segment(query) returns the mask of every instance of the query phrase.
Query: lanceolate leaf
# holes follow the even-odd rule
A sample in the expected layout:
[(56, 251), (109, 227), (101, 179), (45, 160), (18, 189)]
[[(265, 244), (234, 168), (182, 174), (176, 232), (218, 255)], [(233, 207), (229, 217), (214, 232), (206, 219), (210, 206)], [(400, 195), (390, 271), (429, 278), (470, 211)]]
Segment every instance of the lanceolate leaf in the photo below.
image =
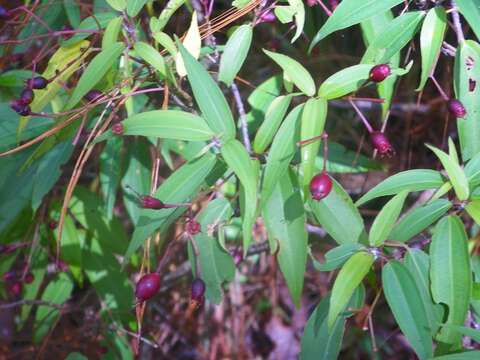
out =
[(255, 170), (251, 159), (244, 146), (237, 139), (232, 139), (221, 146), (221, 153), (226, 163), (234, 172), (239, 179), (243, 187), (245, 194), (245, 211), (242, 225), (243, 235), (243, 244), (244, 252), (246, 253), (252, 238), (252, 228), (255, 221), (257, 200), (257, 174)]
[(262, 204), (265, 204), (268, 200), (279, 179), (287, 172), (289, 165), (295, 154), (298, 149), (296, 142), (299, 138), (300, 128), (300, 120), (303, 109), (303, 103), (294, 108), (287, 116), (276, 135), (274, 139), (268, 155), (267, 162), (264, 172), (261, 197)]
[(474, 351), (469, 351), (451, 354), (447, 355), (439, 356), (432, 358), (432, 360), (476, 360), (480, 357), (480, 353), (479, 349)]
[(433, 151), (440, 160), (444, 168), (448, 175), (456, 194), (458, 199), (462, 201), (468, 199), (469, 193), (469, 188), (468, 181), (463, 170), (455, 160), (450, 156), (444, 152), (432, 146), (428, 145), (426, 146)]
[(313, 79), (309, 72), (297, 61), (285, 55), (272, 52), (264, 49), (264, 53), (277, 63), (281, 67), (288, 79), (296, 85), (305, 95), (309, 96), (313, 96), (315, 93), (315, 84)]
[(356, 203), (357, 207), (373, 199), (378, 197), (396, 194), (403, 190), (407, 190), (411, 192), (416, 191), (421, 191), (429, 189), (436, 189), (443, 185), (444, 180), (440, 173), (437, 171), (426, 169), (417, 169), (413, 170), (409, 170), (395, 174), (396, 175), (391, 176), (373, 188), (360, 198)]
[(131, 17), (135, 17), (141, 10), (148, 0), (128, 0), (127, 3), (127, 14)]
[[(122, 16), (118, 16), (110, 21), (107, 26), (103, 35), (102, 40), (102, 49), (106, 49), (107, 48), (113, 43), (117, 42), (120, 33), (123, 20)], [(69, 1), (71, 0), (66, 0)]]
[[(189, 201), (196, 193), (216, 164), (216, 157), (210, 154), (206, 154), (201, 157), (184, 165), (177, 170), (165, 180), (155, 193), (154, 196), (166, 203), (176, 203)], [(140, 212), (138, 223), (137, 223), (130, 243), (125, 256), (127, 262), (131, 256), (153, 232), (160, 228), (168, 225), (182, 214), (187, 208), (183, 206), (178, 208), (157, 210), (143, 209)]]
[(222, 92), (218, 86), (201, 64), (194, 59), (182, 44), (178, 43), (179, 48), (187, 71), (189, 81), (196, 101), (209, 127), (214, 131), (216, 135), (226, 140), (234, 137), (236, 131), (233, 117), (227, 102)]
[(433, 349), (429, 323), (425, 311), (419, 291), (416, 285), (415, 280), (404, 265), (394, 260), (387, 263), (382, 270), (382, 279), (383, 289), (389, 306), (402, 332), (421, 360), (433, 357)]
[(476, 155), (470, 160), (469, 160), (464, 169), (465, 175), (466, 175), (470, 185), (472, 187), (476, 186), (480, 184), (480, 153)]
[[(328, 107), (327, 101), (321, 97), (317, 99), (309, 99), (305, 104), (301, 120), (301, 131), (300, 140), (306, 140), (323, 134)], [(303, 178), (302, 184), (305, 192), (316, 170), (315, 163), (316, 159), (321, 142), (319, 139), (309, 144), (302, 145), (301, 151)]]
[(108, 140), (100, 156), (100, 175), (99, 173), (101, 187), (106, 207), (105, 211), (108, 218), (112, 220), (113, 214), (113, 209), (115, 204), (118, 186), (121, 178), (121, 158), (120, 156), (123, 143), (123, 139), (118, 137), (113, 137)]
[(365, 248), (363, 245), (356, 243), (350, 244), (344, 244), (336, 247), (328, 251), (325, 255), (325, 262), (321, 264), (320, 263), (314, 264), (315, 268), (320, 271), (331, 271), (336, 269), (345, 263), (352, 255), (361, 250)]
[(110, 6), (114, 9), (118, 11), (123, 11), (126, 7), (127, 3), (126, 0), (106, 0)]
[(268, 108), (265, 114), (264, 120), (258, 130), (253, 143), (253, 148), (256, 153), (263, 153), (270, 144), (280, 126), (282, 121), (286, 114), (292, 98), (291, 95), (283, 95), (275, 98), (268, 107)]
[[(467, 237), (463, 224), (458, 216), (447, 216), (440, 220), (435, 228), (430, 248), (431, 264), (430, 273), (432, 294), (436, 303), (442, 303), (448, 306), (448, 317), (445, 323), (455, 325), (463, 325), (466, 317), (470, 300), (472, 276), (471, 277), (470, 261), (468, 252)], [(443, 328), (436, 339), (442, 342), (453, 344), (460, 340), (460, 335), (447, 328)]]
[(470, 26), (477, 37), (477, 39), (480, 39), (480, 24), (478, 23), (478, 19), (480, 16), (480, 7), (477, 1), (465, 0), (456, 0), (456, 5), (461, 13), (465, 18)]
[(338, 6), (333, 13), (315, 36), (310, 45), (310, 50), (321, 40), (330, 34), (338, 30), (346, 28), (359, 23), (370, 18), (379, 13), (383, 13), (398, 4), (402, 2), (402, 0), (384, 0), (380, 1), (374, 0), (366, 0), (359, 3), (357, 0), (343, 0)]
[(333, 186), (329, 195), (320, 201), (310, 200), (309, 203), (316, 219), (324, 229), (338, 244), (357, 243), (361, 234), (364, 230), (363, 219), (351, 199), (347, 192), (343, 189), (339, 183), (333, 180)]
[(460, 100), (466, 109), (466, 117), (456, 119), (460, 142), (462, 158), (464, 162), (470, 159), (480, 152), (480, 103), (478, 100), (480, 96), (480, 70), (478, 66), (469, 66), (468, 64), (480, 64), (480, 46), (476, 41), (468, 40), (458, 45), (457, 49), (454, 68), (454, 88), (456, 98)]
[(251, 25), (243, 25), (238, 27), (228, 40), (225, 46), (223, 54), (221, 58), (219, 70), (219, 80), (223, 82), (229, 87), (238, 73), (246, 58), (252, 41), (253, 29)]
[(118, 60), (125, 47), (124, 43), (114, 43), (103, 50), (93, 58), (85, 70), (77, 84), (73, 93), (66, 106), (66, 110), (72, 109), (82, 98), (86, 93), (95, 87), (95, 86), (109, 70), (112, 65)]
[(370, 230), (369, 237), (369, 242), (371, 246), (380, 246), (388, 237), (403, 207), (404, 202), (408, 194), (408, 190), (403, 190), (389, 201), (381, 210), (375, 219)]
[(140, 41), (135, 43), (135, 50), (137, 54), (149, 64), (155, 68), (161, 75), (163, 78), (167, 78), (167, 70), (165, 62), (162, 56), (155, 48), (148, 44)]
[(446, 29), (447, 22), (445, 10), (442, 6), (438, 6), (431, 9), (428, 13), (423, 23), (420, 36), (420, 40), (422, 59), (422, 68), (420, 84), (416, 91), (418, 91), (423, 89), (428, 78), (435, 67), (440, 51)]
[(295, 179), (295, 175), (290, 171), (279, 179), (273, 192), (272, 195), (264, 207), (263, 215), (269, 236), (270, 245), (272, 250), (277, 246), (273, 245), (278, 241), (279, 250), (277, 255), (280, 268), (286, 280), (291, 295), (295, 304), (299, 307), (303, 285), (307, 253), (307, 240), (308, 236), (305, 226), (306, 218), (298, 184)]
[(133, 115), (122, 122), (123, 126), (123, 135), (137, 135), (192, 141), (210, 140), (214, 135), (206, 123), (204, 119), (190, 113), (176, 110), (154, 110)]
[(474, 200), (470, 202), (469, 202), (465, 208), (465, 209), (467, 212), (474, 220), (477, 224), (477, 225), (480, 224), (480, 200)]
[(367, 252), (362, 251), (355, 254), (344, 264), (337, 277), (333, 286), (328, 316), (328, 327), (330, 331), (333, 327), (337, 318), (347, 304), (355, 289), (362, 281), (369, 271), (374, 261), (374, 256)]
[(386, 28), (376, 36), (376, 38), (371, 42), (364, 55), (361, 62), (364, 63), (384, 63), (389, 61), (391, 57), (399, 51), (409, 42), (410, 42), (416, 33), (423, 18), (425, 13), (421, 11), (410, 11), (392, 20)]
[[(200, 54), (201, 46), (201, 37), (199, 28), (198, 23), (196, 11), (194, 11), (192, 15), (192, 19), (189, 28), (185, 37), (183, 38), (182, 43), (183, 46), (193, 58), (198, 59)], [(177, 72), (180, 77), (184, 77), (187, 73), (184, 63), (182, 55), (177, 52), (176, 59), (175, 58)]]
[(367, 64), (359, 64), (344, 69), (334, 74), (325, 80), (321, 85), (318, 92), (318, 96), (330, 99), (339, 98), (355, 91), (363, 85), (368, 80), (370, 71), (373, 65)]
[(432, 224), (446, 213), (451, 208), (452, 204), (451, 202), (445, 199), (437, 199), (430, 203), (416, 208), (406, 215), (393, 229), (389, 236), (389, 239), (404, 242), (408, 241)]

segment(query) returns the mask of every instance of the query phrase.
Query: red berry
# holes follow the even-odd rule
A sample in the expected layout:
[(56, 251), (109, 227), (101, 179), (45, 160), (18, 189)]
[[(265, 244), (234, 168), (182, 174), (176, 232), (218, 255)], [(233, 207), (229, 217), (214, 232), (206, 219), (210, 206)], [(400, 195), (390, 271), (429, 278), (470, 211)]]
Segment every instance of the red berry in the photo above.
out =
[(141, 204), (142, 208), (151, 209), (157, 209), (155, 210), (164, 209), (165, 205), (162, 201), (151, 196), (146, 195), (141, 197)]
[(124, 132), (124, 128), (122, 123), (117, 123), (113, 125), (111, 129), (113, 134), (118, 135), (122, 135)]
[(27, 80), (26, 82), (26, 86), (32, 89), (45, 89), (48, 84), (48, 80), (41, 76), (38, 76)]
[(185, 227), (185, 231), (190, 235), (195, 235), (201, 232), (201, 226), (195, 219), (191, 219), (186, 223)]
[(160, 287), (160, 277), (158, 273), (150, 273), (143, 276), (138, 282), (136, 286), (135, 293), (136, 297), (141, 301), (145, 301), (151, 298), (159, 291)]
[(59, 223), (55, 220), (50, 220), (48, 224), (49, 229), (54, 230), (57, 228), (58, 224)]
[(332, 180), (328, 174), (325, 171), (321, 173), (314, 176), (310, 182), (310, 192), (313, 199), (318, 201), (328, 196), (331, 191), (333, 185)]
[(462, 103), (459, 100), (455, 99), (451, 99), (447, 101), (447, 106), (449, 113), (458, 118), (464, 118), (466, 114), (466, 110)]
[(103, 94), (101, 91), (94, 89), (95, 90), (90, 90), (85, 96), (84, 94), (84, 99), (90, 102), (92, 102), (104, 95)]
[(31, 284), (34, 280), (34, 275), (30, 272), (26, 274), (24, 278), (24, 282), (27, 284)]
[(391, 157), (395, 152), (390, 142), (384, 133), (377, 131), (375, 131), (370, 134), (371, 140), (373, 146), (378, 152), (381, 156), (384, 156)]
[(25, 88), (21, 93), (19, 101), (24, 105), (28, 105), (28, 104), (32, 103), (32, 102), (34, 98), (34, 92), (29, 88)]
[(391, 73), (391, 69), (389, 65), (387, 64), (378, 64), (380, 65), (376, 65), (371, 69), (370, 74), (370, 80), (374, 81), (375, 82), (381, 82), (387, 78)]
[(204, 282), (201, 278), (197, 278), (195, 279), (194, 279), (191, 285), (191, 299), (192, 301), (201, 302), (203, 301), (203, 299), (206, 287)]
[(11, 294), (16, 297), (17, 296), (18, 296), (22, 293), (23, 287), (22, 283), (18, 282), (14, 282), (10, 287), (10, 289), (9, 289)]

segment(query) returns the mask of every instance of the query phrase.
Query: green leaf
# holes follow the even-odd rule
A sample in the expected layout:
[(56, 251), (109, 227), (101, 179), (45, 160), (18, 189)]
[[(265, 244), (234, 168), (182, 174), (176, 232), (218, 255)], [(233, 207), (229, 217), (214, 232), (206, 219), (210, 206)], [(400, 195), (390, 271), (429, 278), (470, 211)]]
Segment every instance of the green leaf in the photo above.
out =
[(198, 116), (187, 112), (176, 110), (155, 110), (132, 115), (122, 122), (124, 131), (122, 135), (137, 135), (191, 141), (197, 141), (210, 140), (214, 135), (204, 120)]
[(331, 332), (337, 318), (349, 301), (354, 291), (360, 284), (369, 271), (375, 260), (374, 256), (370, 253), (361, 251), (353, 255), (343, 266), (338, 274), (332, 289), (332, 294), (330, 300), (330, 306), (328, 314), (328, 328)]
[(385, 265), (382, 270), (382, 280), (383, 288), (387, 302), (394, 315), (395, 319), (401, 330), (420, 359), (430, 359), (433, 355), (433, 347), (429, 323), (426, 315), (424, 306), (414, 279), (404, 265), (398, 261), (392, 260)]
[[(431, 289), (434, 301), (437, 303), (442, 303), (448, 306), (448, 317), (445, 323), (456, 325), (463, 325), (467, 314), (470, 300), (472, 278), (470, 266), (470, 260), (468, 252), (467, 236), (462, 221), (456, 216), (453, 215), (445, 217), (439, 221), (435, 228), (430, 246), (431, 268), (430, 266)], [(460, 335), (444, 327), (437, 337), (437, 340), (445, 343), (454, 344), (460, 340)]]
[(225, 98), (221, 90), (205, 69), (185, 48), (179, 41), (178, 46), (186, 68), (190, 84), (196, 101), (209, 127), (214, 131), (216, 135), (226, 140), (235, 137), (236, 130), (232, 114)]
[(303, 288), (307, 251), (307, 242), (308, 236), (305, 225), (306, 221), (302, 198), (300, 194), (300, 190), (294, 174), (290, 171), (279, 179), (270, 198), (266, 204), (263, 211), (263, 215), (268, 233), (272, 252), (276, 247), (277, 240), (279, 248), (277, 257), (280, 268), (285, 278), (294, 303), (299, 307)]
[(353, 92), (360, 88), (369, 78), (370, 71), (373, 65), (367, 64), (359, 64), (343, 69), (326, 79), (321, 85), (318, 92), (318, 96), (328, 99), (332, 99), (341, 97)]
[(288, 2), (290, 6), (294, 11), (294, 20), (295, 18), (296, 31), (293, 38), (292, 37), (291, 43), (295, 42), (300, 36), (302, 33), (304, 29), (305, 19), (305, 9), (304, 4), (302, 0), (288, 0)]
[(244, 146), (237, 139), (232, 139), (221, 146), (221, 154), (227, 164), (239, 179), (244, 189), (245, 195), (245, 210), (242, 224), (244, 253), (246, 253), (252, 238), (252, 228), (254, 224), (256, 216), (257, 200), (257, 175), (251, 159)]
[(427, 14), (423, 23), (420, 36), (420, 40), (422, 59), (422, 69), (420, 83), (416, 91), (422, 91), (428, 78), (434, 69), (438, 59), (446, 30), (447, 22), (445, 10), (442, 6), (438, 6), (431, 9)]
[(456, 5), (461, 14), (464, 16), (468, 23), (471, 27), (477, 38), (480, 39), (480, 24), (478, 23), (478, 19), (480, 16), (480, 5), (478, 1), (466, 0), (456, 0)]
[(477, 224), (477, 225), (480, 224), (480, 200), (474, 200), (470, 202), (469, 202), (465, 208), (465, 209), (467, 212)]
[(371, 227), (369, 235), (369, 242), (371, 246), (381, 246), (388, 237), (393, 228), (393, 227), (399, 216), (404, 204), (406, 198), (408, 194), (408, 190), (403, 190), (386, 203), (376, 217)]
[(87, 360), (89, 359), (82, 354), (78, 352), (71, 352), (73, 353), (69, 353), (65, 360)]
[(407, 44), (411, 41), (419, 28), (420, 23), (425, 15), (425, 13), (421, 11), (410, 11), (392, 20), (387, 27), (383, 29), (369, 45), (360, 63), (373, 63), (377, 64), (387, 62)]
[(117, 17), (118, 14), (113, 12), (103, 12), (99, 13), (96, 13), (94, 17), (90, 16), (82, 20), (82, 21), (75, 30), (82, 30), (82, 32), (75, 33), (72, 37), (67, 40), (61, 41), (61, 45), (63, 48), (72, 46), (82, 40), (94, 34), (87, 31), (98, 31), (105, 28), (110, 22), (112, 20)]
[(276, 53), (263, 49), (264, 53), (277, 63), (281, 67), (288, 79), (296, 85), (305, 95), (309, 96), (313, 96), (315, 93), (315, 84), (313, 79), (309, 72), (297, 61), (285, 55)]
[(75, 1), (69, 0), (63, 0), (63, 3), (66, 15), (71, 26), (74, 28), (78, 27), (81, 21), (80, 7), (79, 6)]
[(437, 357), (432, 358), (432, 360), (477, 360), (480, 356), (480, 352), (479, 350), (475, 350), (473, 351), (469, 351), (458, 353), (440, 356), (435, 356)]
[(343, 265), (352, 255), (361, 250), (364, 249), (364, 246), (360, 244), (354, 243), (350, 244), (348, 243), (336, 247), (328, 251), (325, 255), (325, 262), (320, 264), (321, 263), (314, 264), (315, 268), (320, 271), (331, 271), (336, 269)]
[(151, 27), (152, 32), (156, 32), (161, 31), (168, 22), (170, 18), (176, 11), (180, 7), (185, 3), (185, 0), (169, 0), (165, 6), (157, 19), (151, 17), (150, 29)]
[(430, 260), (428, 255), (419, 249), (408, 249), (408, 250), (404, 258), (404, 266), (408, 269), (414, 280), (414, 283), (417, 285), (429, 324), (431, 332), (432, 337), (437, 333), (439, 326), (443, 319), (444, 309), (442, 305), (434, 303), (431, 295), (429, 271), (430, 267)]
[[(167, 203), (177, 203), (187, 201), (196, 194), (198, 190), (214, 167), (217, 161), (215, 156), (208, 153), (201, 157), (183, 165), (166, 179), (153, 196)], [(132, 238), (125, 255), (127, 261), (133, 254), (153, 232), (162, 227), (166, 227), (186, 210), (185, 206), (178, 208), (157, 210), (143, 209), (140, 212), (139, 219), (136, 225)]]
[[(301, 120), (301, 129), (300, 140), (303, 141), (320, 135), (323, 133), (328, 109), (328, 104), (326, 100), (322, 98), (317, 99), (309, 99), (305, 104)], [(315, 164), (320, 145), (320, 141), (318, 140), (308, 144), (301, 146), (301, 153), (303, 178), (302, 183), (305, 193), (308, 194), (307, 190), (310, 182), (316, 170)]]
[(102, 40), (102, 48), (103, 50), (109, 47), (109, 45), (118, 41), (118, 39), (121, 29), (123, 21), (123, 17), (119, 16), (110, 21), (107, 26), (103, 35)]
[(296, 142), (299, 137), (301, 116), (303, 109), (303, 103), (297, 106), (288, 114), (274, 138), (273, 142), (268, 155), (263, 177), (261, 197), (262, 204), (264, 204), (268, 201), (271, 194), (279, 179), (287, 172), (289, 165), (295, 154), (298, 148)]
[(135, 50), (138, 56), (145, 60), (149, 64), (155, 68), (161, 75), (164, 79), (168, 77), (168, 71), (165, 62), (164, 58), (162, 56), (155, 48), (148, 44), (143, 42), (135, 42)]
[(464, 336), (470, 337), (470, 338), (476, 342), (480, 342), (480, 330), (464, 326), (454, 325), (444, 324), (443, 326), (449, 329), (455, 330)]
[(345, 317), (339, 317), (329, 332), (326, 319), (329, 311), (330, 296), (327, 296), (319, 303), (307, 321), (301, 341), (301, 347), (300, 360), (333, 360), (337, 359), (340, 352), (345, 328)]
[(171, 56), (176, 57), (177, 55), (177, 49), (175, 45), (175, 43), (169, 35), (163, 32), (157, 32), (153, 34), (153, 37), (157, 43), (164, 47), (170, 54)]
[(197, 248), (198, 246), (201, 272), (201, 277), (204, 281), (206, 285), (205, 297), (217, 305), (222, 301), (222, 287), (223, 283), (233, 280), (235, 272), (235, 266), (232, 258), (229, 253), (222, 248), (217, 238), (211, 237), (212, 228), (218, 228), (219, 224), (229, 219), (233, 215), (233, 210), (229, 202), (224, 198), (219, 198), (210, 202), (197, 218), (201, 226), (202, 232), (194, 237)]
[(100, 52), (92, 59), (79, 80), (77, 85), (66, 106), (66, 110), (72, 109), (82, 98), (86, 94), (97, 84), (108, 71), (112, 65), (116, 62), (125, 48), (124, 43), (114, 43)]
[(115, 203), (117, 191), (121, 176), (121, 160), (120, 156), (123, 144), (123, 139), (118, 137), (113, 137), (108, 140), (100, 156), (100, 172), (99, 177), (103, 196), (105, 200), (106, 210), (105, 212), (108, 219), (112, 219), (113, 215), (113, 210)]
[(396, 5), (401, 3), (403, 0), (384, 0), (380, 1), (374, 0), (365, 0), (360, 3), (356, 0), (343, 0), (337, 7), (333, 13), (315, 36), (310, 44), (309, 51), (320, 41), (327, 36), (335, 31), (343, 29), (359, 23), (372, 17), (379, 13), (383, 13)]
[(468, 180), (471, 187), (474, 187), (480, 184), (480, 153), (476, 154), (471, 160), (468, 161), (464, 169), (465, 175), (466, 175)]
[(390, 234), (389, 238), (393, 240), (404, 242), (408, 241), (431, 225), (446, 213), (451, 208), (452, 204), (451, 202), (445, 199), (437, 199), (430, 203), (416, 208), (409, 213), (395, 226)]
[(338, 244), (357, 243), (361, 234), (364, 230), (363, 220), (358, 210), (348, 194), (341, 186), (338, 182), (333, 179), (333, 186), (329, 195), (320, 201), (310, 200), (309, 204), (317, 220), (324, 229)]
[[(125, 0), (106, 0), (111, 7), (115, 10), (119, 11), (123, 11), (126, 7), (127, 5), (127, 1)], [(135, 1), (129, 1), (130, 3)]]
[(432, 146), (427, 144), (427, 147), (434, 152), (441, 162), (444, 168), (448, 175), (458, 199), (462, 201), (468, 199), (469, 195), (469, 186), (468, 181), (465, 174), (463, 170), (457, 162), (450, 156), (441, 150)]
[(223, 82), (228, 86), (232, 84), (234, 79), (240, 70), (246, 58), (251, 45), (253, 33), (253, 29), (251, 25), (243, 25), (238, 27), (230, 37), (226, 43), (220, 63), (218, 79)]
[[(48, 285), (45, 289), (40, 300), (50, 303), (59, 305), (64, 303), (70, 296), (73, 288), (73, 284), (69, 277), (64, 273), (59, 273), (57, 277), (52, 281)], [(35, 316), (34, 333), (34, 342), (39, 343), (40, 341), (48, 332), (55, 323), (60, 314), (60, 310), (47, 306), (42, 305), (37, 308)]]
[(358, 207), (373, 199), (384, 196), (398, 194), (400, 191), (407, 190), (411, 192), (439, 188), (445, 182), (440, 172), (428, 169), (417, 169), (413, 170), (409, 170), (401, 172), (389, 177), (377, 185), (361, 197), (356, 203)]
[(288, 95), (284, 96), (277, 96), (270, 104), (264, 116), (264, 120), (258, 130), (254, 139), (253, 146), (255, 153), (263, 153), (272, 141), (286, 113), (291, 102), (292, 96)]
[(138, 14), (146, 3), (147, 3), (148, 0), (128, 0), (127, 5), (127, 12), (128, 16), (133, 17), (137, 16)]
[[(467, 63), (480, 64), (480, 45), (476, 42), (471, 40), (467, 40), (458, 46), (456, 53), (454, 68), (454, 88), (456, 98), (460, 100), (466, 109), (466, 117), (456, 119), (457, 127), (460, 140), (460, 145), (462, 157), (464, 162), (470, 159), (474, 156), (480, 153), (480, 103), (478, 100), (480, 96), (480, 69), (476, 66), (466, 66)], [(478, 84), (470, 91), (471, 83)]]

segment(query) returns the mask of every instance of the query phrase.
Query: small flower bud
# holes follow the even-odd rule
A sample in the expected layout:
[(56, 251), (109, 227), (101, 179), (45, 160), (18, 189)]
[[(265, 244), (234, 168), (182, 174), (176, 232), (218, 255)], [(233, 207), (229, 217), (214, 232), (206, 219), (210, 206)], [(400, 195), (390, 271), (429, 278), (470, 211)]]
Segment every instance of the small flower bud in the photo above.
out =
[(375, 131), (370, 134), (371, 140), (373, 146), (378, 152), (381, 156), (391, 157), (395, 152), (390, 142), (384, 133), (377, 131)]
[(201, 225), (194, 219), (190, 219), (185, 225), (185, 230), (188, 234), (193, 236), (201, 232)]
[(124, 132), (124, 127), (122, 123), (117, 123), (113, 125), (111, 129), (113, 134), (118, 135), (122, 135)]
[(449, 99), (447, 103), (447, 107), (450, 114), (458, 118), (464, 118), (466, 114), (466, 110), (462, 103), (459, 100), (455, 99)]
[(157, 209), (155, 210), (164, 209), (165, 207), (165, 203), (160, 200), (148, 195), (146, 195), (141, 197), (141, 204), (142, 208), (151, 209)]

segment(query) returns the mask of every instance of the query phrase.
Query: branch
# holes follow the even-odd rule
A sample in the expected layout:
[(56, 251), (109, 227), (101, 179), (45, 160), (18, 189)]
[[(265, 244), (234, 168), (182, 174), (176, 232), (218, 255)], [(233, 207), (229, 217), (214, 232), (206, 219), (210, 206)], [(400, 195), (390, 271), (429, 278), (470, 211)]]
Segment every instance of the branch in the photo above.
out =
[(232, 82), (231, 88), (240, 117), (240, 122), (243, 138), (243, 142), (248, 152), (251, 153), (252, 150), (248, 132), (248, 125), (247, 123), (245, 110), (239, 90), (236, 84)]
[(457, 39), (459, 44), (464, 42), (465, 40), (464, 34), (462, 28), (461, 21), (460, 23), (460, 18), (455, 0), (451, 0), (452, 12), (453, 25), (456, 33), (457, 35)]

